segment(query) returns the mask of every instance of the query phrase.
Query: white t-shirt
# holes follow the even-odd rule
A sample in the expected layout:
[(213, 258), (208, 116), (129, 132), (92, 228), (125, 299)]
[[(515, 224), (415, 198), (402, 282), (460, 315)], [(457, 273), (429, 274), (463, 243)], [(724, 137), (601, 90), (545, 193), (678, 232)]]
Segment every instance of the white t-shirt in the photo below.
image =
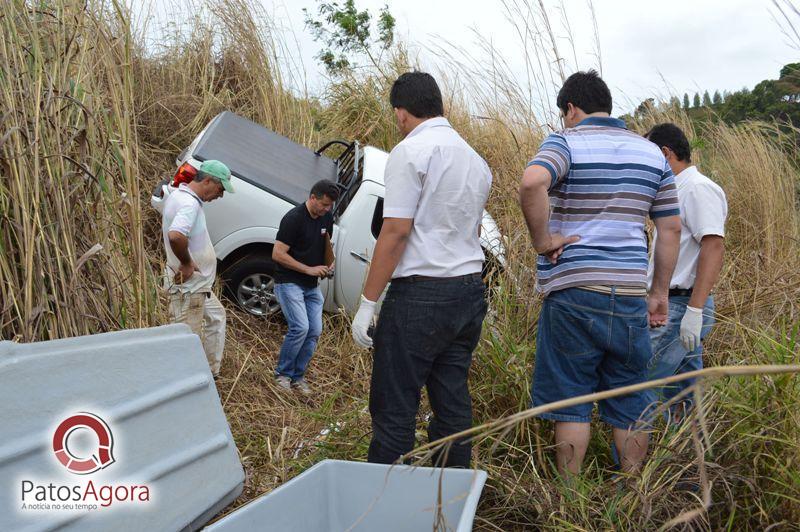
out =
[(459, 135), (444, 117), (437, 117), (422, 122), (391, 151), (385, 168), (385, 181), (384, 218), (414, 218), (413, 227), (404, 252), (392, 278), (416, 275), (435, 277), (454, 277), (480, 272), (484, 258), (478, 234), (484, 208), (490, 191), (492, 176), (487, 164)]
[[(216, 274), (216, 256), (207, 229), (205, 216), (202, 208), (203, 202), (186, 184), (181, 184), (178, 189), (172, 192), (165, 201), (162, 218), (162, 231), (167, 259), (164, 284), (167, 289), (172, 293), (184, 292), (195, 293), (211, 290)], [(189, 280), (179, 285), (174, 284), (173, 279), (179, 268), (180, 262), (171, 249), (168, 235), (169, 231), (178, 231), (189, 239), (189, 253), (200, 271), (195, 271)]]
[[(724, 236), (724, 227), (728, 210), (726, 197), (722, 188), (697, 170), (694, 165), (685, 169), (675, 176), (680, 209), (681, 231), (679, 255), (669, 288), (689, 289), (694, 287), (697, 265), (701, 247), (700, 242), (704, 236), (711, 235)], [(648, 271), (648, 289), (652, 283), (654, 262), (651, 254)], [(656, 233), (654, 241), (658, 238)]]

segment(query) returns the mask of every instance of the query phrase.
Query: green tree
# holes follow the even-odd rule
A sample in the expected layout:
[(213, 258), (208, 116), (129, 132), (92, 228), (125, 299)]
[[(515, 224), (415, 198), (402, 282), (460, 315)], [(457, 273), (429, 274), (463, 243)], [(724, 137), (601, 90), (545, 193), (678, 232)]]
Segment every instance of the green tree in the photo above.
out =
[(375, 48), (380, 53), (390, 48), (394, 42), (395, 19), (391, 14), (387, 5), (379, 10), (376, 24), (372, 24), (373, 15), (366, 9), (359, 11), (353, 0), (346, 0), (342, 3), (335, 1), (320, 1), (316, 17), (304, 8), (305, 22), (316, 42), (322, 42), (326, 47), (316, 56), (331, 75), (339, 75), (351, 68), (362, 66), (357, 62), (365, 57), (375, 68), (380, 69), (380, 55), (376, 56)]
[(693, 107), (695, 108), (699, 108), (701, 105), (701, 101), (699, 93), (696, 92), (694, 95), (693, 100)]
[(672, 96), (669, 103), (670, 107), (676, 109), (680, 109), (681, 105), (680, 99), (676, 96)]
[(705, 90), (703, 96), (702, 103), (704, 107), (711, 107), (712, 103), (711, 98), (707, 90)]
[(715, 107), (720, 105), (723, 103), (721, 93), (717, 90), (716, 90), (713, 95), (712, 102)]
[(776, 120), (782, 124), (800, 125), (800, 63), (792, 63), (784, 66), (780, 71), (778, 79), (764, 80), (759, 83), (751, 90), (745, 88), (727, 95), (718, 109), (719, 115), (725, 120), (731, 123), (736, 123), (747, 120), (762, 120), (769, 121)]
[(684, 110), (688, 110), (690, 107), (690, 101), (688, 93), (685, 93), (683, 97), (683, 108)]
[(778, 86), (784, 97), (789, 102), (796, 103), (800, 103), (800, 63), (786, 64), (781, 70), (778, 82)]

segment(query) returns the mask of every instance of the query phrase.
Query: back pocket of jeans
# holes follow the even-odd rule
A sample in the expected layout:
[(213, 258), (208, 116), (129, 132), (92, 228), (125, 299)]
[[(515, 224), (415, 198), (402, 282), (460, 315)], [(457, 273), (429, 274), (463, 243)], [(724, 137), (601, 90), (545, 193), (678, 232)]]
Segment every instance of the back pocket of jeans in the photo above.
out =
[(436, 352), (444, 337), (446, 342), (449, 337), (449, 328), (445, 326), (448, 321), (447, 317), (452, 314), (451, 308), (445, 305), (435, 304), (428, 302), (418, 302), (402, 301), (405, 306), (403, 312), (399, 312), (398, 318), (405, 314), (404, 323), (399, 325), (400, 330), (404, 331), (404, 341), (409, 353), (421, 356), (432, 356)]
[(576, 315), (558, 305), (552, 305), (549, 310), (549, 324), (550, 342), (554, 350), (562, 355), (576, 357), (585, 355), (595, 351), (594, 341), (592, 337), (593, 319)]

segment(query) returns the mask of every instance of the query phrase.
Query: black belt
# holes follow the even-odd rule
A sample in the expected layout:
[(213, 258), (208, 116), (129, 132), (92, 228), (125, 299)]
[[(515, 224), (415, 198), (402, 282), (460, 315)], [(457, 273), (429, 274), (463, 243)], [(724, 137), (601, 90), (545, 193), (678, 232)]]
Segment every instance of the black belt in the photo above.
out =
[(454, 277), (434, 277), (418, 275), (415, 275), (404, 277), (395, 278), (391, 280), (392, 283), (421, 282), (433, 281), (442, 282), (464, 280), (482, 280), (482, 277), (480, 273), (473, 273)]
[(687, 289), (677, 288), (670, 288), (669, 291), (669, 297), (691, 297), (693, 292), (692, 288)]

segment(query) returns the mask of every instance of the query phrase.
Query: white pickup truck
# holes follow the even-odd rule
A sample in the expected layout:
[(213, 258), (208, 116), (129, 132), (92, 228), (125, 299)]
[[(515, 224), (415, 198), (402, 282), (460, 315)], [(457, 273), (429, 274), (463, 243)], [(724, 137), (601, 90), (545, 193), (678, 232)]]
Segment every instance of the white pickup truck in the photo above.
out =
[[(312, 185), (321, 178), (331, 179), (340, 186), (342, 193), (334, 208), (334, 228), (332, 240), (336, 261), (335, 276), (319, 282), (325, 301), (324, 309), (330, 313), (342, 308), (351, 315), (357, 310), (366, 273), (383, 220), (384, 171), (388, 153), (372, 147), (361, 147), (357, 142), (331, 141), (315, 152), (236, 114), (227, 111), (219, 114), (206, 126), (176, 160), (178, 170), (173, 180), (157, 185), (150, 204), (160, 212), (164, 199), (179, 183), (191, 180), (203, 160), (218, 159), (230, 166), (235, 193), (204, 205), (209, 232), (218, 258), (225, 294), (251, 314), (264, 316), (279, 312), (280, 308), (274, 293), (272, 249), (283, 214), (307, 199)], [(505, 266), (503, 241), (495, 222), (484, 210), (480, 239), (486, 257), (484, 271)], [(334, 146), (342, 152), (334, 159), (323, 154)]]

